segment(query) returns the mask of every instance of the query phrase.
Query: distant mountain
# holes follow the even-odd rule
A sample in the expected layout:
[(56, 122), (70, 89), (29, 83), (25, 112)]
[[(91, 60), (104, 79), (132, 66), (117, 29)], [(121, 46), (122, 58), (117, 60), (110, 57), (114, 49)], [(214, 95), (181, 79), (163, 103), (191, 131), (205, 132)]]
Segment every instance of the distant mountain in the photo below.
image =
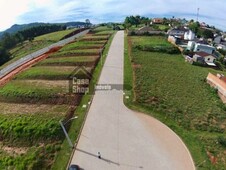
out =
[(72, 26), (82, 26), (86, 24), (85, 22), (74, 22), (58, 23), (40, 23), (36, 22), (34, 23), (24, 24), (20, 25), (16, 24), (12, 26), (8, 29), (2, 32), (0, 32), (0, 40), (2, 36), (5, 32), (12, 34), (13, 33), (15, 33), (19, 31), (27, 29), (38, 26), (45, 25), (51, 25), (55, 24), (60, 25), (66, 25), (67, 27)]

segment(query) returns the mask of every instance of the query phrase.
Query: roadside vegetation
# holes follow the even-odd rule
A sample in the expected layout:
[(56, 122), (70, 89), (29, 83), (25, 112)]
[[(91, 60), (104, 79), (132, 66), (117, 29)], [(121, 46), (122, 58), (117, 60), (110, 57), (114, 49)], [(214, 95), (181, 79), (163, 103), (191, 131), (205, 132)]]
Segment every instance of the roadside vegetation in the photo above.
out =
[[(127, 86), (133, 87), (133, 92), (125, 87), (127, 98), (124, 99), (126, 104), (131, 108), (148, 114), (155, 117), (167, 125), (181, 137), (188, 147), (194, 159), (197, 169), (212, 169), (217, 170), (222, 169), (226, 169), (225, 156), (225, 149), (226, 111), (226, 107), (219, 98), (215, 90), (209, 87), (209, 86), (206, 82), (206, 78), (209, 72), (215, 73), (217, 72), (221, 73), (223, 72), (207, 68), (194, 66), (184, 62), (182, 55), (177, 53), (170, 54), (163, 50), (157, 52), (153, 52), (150, 47), (154, 46), (169, 47), (171, 46), (164, 37), (154, 36), (142, 37), (134, 36), (129, 36), (126, 38), (125, 53), (125, 74), (126, 76), (124, 81)], [(146, 46), (145, 50), (142, 49)]]
[[(82, 98), (83, 95), (79, 94), (70, 93), (70, 77), (75, 69), (79, 66), (86, 70), (89, 74), (93, 74), (92, 79), (95, 83), (99, 76), (102, 66), (100, 60), (100, 56), (106, 57), (106, 51), (100, 51), (100, 46), (103, 50), (106, 44), (106, 50), (108, 50), (110, 42), (107, 41), (112, 33), (105, 27), (95, 29), (91, 34), (87, 35), (88, 39), (85, 37), (75, 41), (75, 42), (67, 45), (59, 51), (19, 74), (12, 80), (0, 89), (0, 169), (16, 169), (20, 170), (29, 169), (65, 169), (71, 153), (71, 149), (66, 140), (60, 126), (59, 121), (68, 122), (65, 126), (68, 131), (70, 128), (69, 135), (74, 143), (77, 138), (86, 114), (86, 109), (81, 106), (87, 104), (93, 95), (86, 95)], [(41, 37), (47, 40), (54, 41), (53, 34), (49, 34)], [(96, 36), (97, 31), (100, 35), (101, 30), (110, 34)], [(76, 115), (79, 117), (73, 122), (69, 119)], [(79, 76), (86, 73), (77, 73)], [(88, 49), (87, 44), (92, 44)], [(87, 53), (92, 53), (92, 55), (87, 55)], [(70, 48), (75, 46), (77, 48)], [(105, 41), (102, 41), (103, 37)], [(94, 38), (95, 40), (91, 43)]]

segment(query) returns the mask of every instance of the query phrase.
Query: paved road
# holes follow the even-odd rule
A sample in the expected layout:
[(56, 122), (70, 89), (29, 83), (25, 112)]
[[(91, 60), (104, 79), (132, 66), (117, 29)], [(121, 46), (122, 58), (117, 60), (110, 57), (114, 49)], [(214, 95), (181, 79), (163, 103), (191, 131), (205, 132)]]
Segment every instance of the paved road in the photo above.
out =
[(32, 60), (47, 52), (52, 48), (60, 46), (63, 46), (75, 40), (75, 38), (77, 38), (86, 34), (89, 32), (89, 28), (88, 30), (83, 31), (73, 36), (66, 39), (60, 41), (49, 46), (39, 50), (20, 59), (7, 66), (1, 70), (0, 71), (0, 79), (2, 78), (11, 72), (15, 69)]
[[(181, 140), (170, 129), (152, 117), (132, 111), (125, 107), (123, 103), (123, 92), (118, 90), (114, 90), (110, 91), (97, 91), (95, 95), (76, 149), (71, 162), (73, 164), (78, 164), (85, 170), (150, 170), (191, 170), (195, 169), (190, 154)], [(123, 31), (119, 31), (114, 38), (104, 66), (102, 72), (99, 82), (99, 84), (123, 84), (123, 61), (124, 35)], [(97, 159), (97, 152), (101, 152), (102, 159)]]

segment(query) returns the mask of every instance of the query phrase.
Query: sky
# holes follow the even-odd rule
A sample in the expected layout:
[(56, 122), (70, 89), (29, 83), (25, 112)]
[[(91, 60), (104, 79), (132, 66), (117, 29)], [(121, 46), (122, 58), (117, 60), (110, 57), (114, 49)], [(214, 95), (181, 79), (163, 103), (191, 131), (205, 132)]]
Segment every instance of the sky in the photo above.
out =
[(157, 17), (161, 17), (172, 18), (173, 15), (175, 18), (197, 19), (197, 10), (199, 7), (199, 16), (198, 20), (214, 26), (225, 31), (226, 31), (226, 18), (225, 14), (226, 8), (226, 0), (133, 0), (92, 0), (21, 0), (17, 1), (13, 0), (0, 0), (0, 31), (3, 31), (15, 24), (25, 24), (35, 22), (41, 22), (56, 23), (74, 21), (85, 21), (85, 19), (89, 19), (91, 23), (96, 24), (104, 22), (123, 22), (126, 16), (135, 15), (139, 15), (152, 18)]

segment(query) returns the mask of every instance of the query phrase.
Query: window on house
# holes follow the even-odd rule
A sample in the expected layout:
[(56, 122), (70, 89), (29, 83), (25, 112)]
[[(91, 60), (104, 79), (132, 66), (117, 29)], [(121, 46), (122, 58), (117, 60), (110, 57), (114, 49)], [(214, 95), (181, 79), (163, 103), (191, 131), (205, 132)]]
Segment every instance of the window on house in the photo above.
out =
[(208, 62), (210, 59), (211, 58), (208, 58)]

